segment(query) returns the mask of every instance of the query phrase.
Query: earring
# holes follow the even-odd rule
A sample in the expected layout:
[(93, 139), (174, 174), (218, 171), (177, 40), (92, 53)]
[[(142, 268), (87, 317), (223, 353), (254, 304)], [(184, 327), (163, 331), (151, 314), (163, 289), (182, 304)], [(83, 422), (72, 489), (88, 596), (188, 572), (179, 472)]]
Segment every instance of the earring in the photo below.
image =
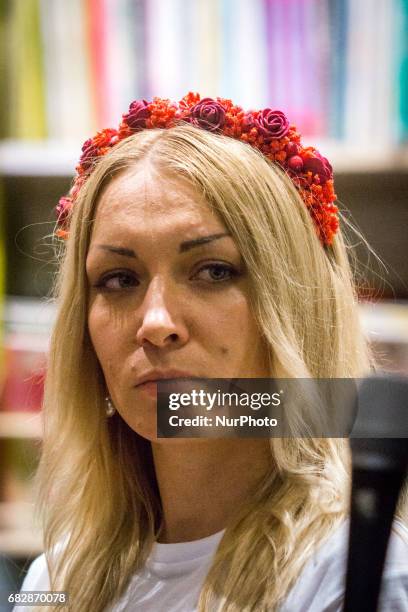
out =
[(114, 406), (112, 401), (110, 397), (108, 395), (106, 398), (105, 396), (106, 410), (106, 416), (109, 417), (113, 416), (115, 414), (116, 410), (115, 406)]

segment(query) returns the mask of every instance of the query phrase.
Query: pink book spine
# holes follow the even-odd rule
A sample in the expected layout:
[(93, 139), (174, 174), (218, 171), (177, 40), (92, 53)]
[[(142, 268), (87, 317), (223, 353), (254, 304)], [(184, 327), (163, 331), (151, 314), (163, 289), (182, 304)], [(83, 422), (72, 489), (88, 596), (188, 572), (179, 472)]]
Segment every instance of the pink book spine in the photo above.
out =
[(109, 90), (109, 78), (106, 59), (108, 26), (107, 19), (107, 13), (104, 0), (86, 0), (86, 10), (89, 47), (90, 65), (90, 73), (92, 92), (92, 98), (94, 113), (98, 130), (103, 128), (110, 127)]

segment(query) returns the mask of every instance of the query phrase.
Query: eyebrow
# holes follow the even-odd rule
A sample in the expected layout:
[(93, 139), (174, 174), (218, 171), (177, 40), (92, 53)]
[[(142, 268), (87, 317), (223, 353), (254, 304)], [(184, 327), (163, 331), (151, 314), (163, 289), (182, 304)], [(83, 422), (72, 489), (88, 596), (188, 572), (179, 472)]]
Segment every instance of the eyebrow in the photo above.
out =
[[(193, 248), (200, 246), (225, 237), (231, 237), (231, 234), (227, 233), (220, 233), (211, 235), (204, 236), (191, 240), (180, 243), (179, 248), (179, 252), (182, 253), (188, 251)], [(121, 247), (117, 247), (112, 245), (108, 245), (100, 244), (97, 248), (116, 254), (127, 257), (134, 258), (138, 258), (134, 250)]]

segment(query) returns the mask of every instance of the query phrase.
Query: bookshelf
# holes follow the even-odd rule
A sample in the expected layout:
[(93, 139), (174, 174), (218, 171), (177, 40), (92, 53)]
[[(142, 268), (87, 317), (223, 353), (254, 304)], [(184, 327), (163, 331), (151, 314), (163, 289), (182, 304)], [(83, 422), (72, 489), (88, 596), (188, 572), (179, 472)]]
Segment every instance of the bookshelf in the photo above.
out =
[(30, 558), (42, 552), (42, 541), (40, 529), (33, 521), (34, 488), (32, 480), (41, 451), (42, 428), (42, 416), (40, 411), (42, 394), (42, 378), (37, 375), (43, 371), (48, 345), (50, 328), (54, 315), (54, 306), (47, 301), (18, 297), (8, 297), (2, 312), (4, 326), (3, 343), (4, 371), (5, 375), (0, 392), (0, 554), (13, 559), (25, 559)]
[(0, 554), (16, 558), (31, 557), (38, 555), (43, 551), (42, 546), (42, 540), (40, 530), (34, 523), (33, 516), (33, 506), (29, 503), (6, 503), (0, 503)]
[(78, 158), (82, 143), (78, 142), (68, 143), (64, 143), (50, 140), (38, 141), (3, 140), (0, 144), (0, 173), (4, 176), (15, 176), (19, 177), (28, 176), (64, 176), (68, 177), (73, 174)]
[[(61, 177), (71, 177), (79, 158), (82, 142), (59, 142), (54, 140), (36, 141), (21, 141), (12, 139), (0, 141), (0, 175), (22, 177), (26, 176)], [(313, 145), (329, 159), (336, 172), (342, 174), (373, 173), (381, 173), (385, 172), (400, 173), (408, 172), (408, 144), (396, 147), (380, 148), (359, 148), (331, 139), (322, 139), (304, 138), (305, 146)]]
[[(284, 16), (286, 0), (239, 0), (228, 15), (228, 24), (217, 0), (178, 2), (179, 12), (161, 0), (121, 0), (113, 11), (113, 2), (36, 2), (13, 2), (5, 15), (3, 43), (7, 84), (1, 107), (0, 184), (6, 225), (5, 244), (7, 263), (5, 323), (16, 325), (43, 349), (54, 309), (37, 299), (49, 295), (55, 269), (50, 235), (55, 221), (54, 206), (69, 187), (83, 141), (103, 127), (116, 125), (131, 100), (157, 95), (177, 99), (191, 90), (210, 96), (230, 97), (245, 108), (289, 107), (295, 90), (298, 105), (289, 116), (306, 136), (303, 141), (318, 148), (333, 164), (338, 200), (351, 211), (352, 219), (384, 261), (388, 270), (378, 267), (368, 279), (371, 292), (400, 303), (361, 304), (363, 325), (384, 361), (384, 367), (408, 373), (408, 289), (408, 261), (405, 246), (408, 223), (408, 117), (406, 83), (401, 67), (407, 66), (408, 48), (402, 47), (408, 15), (393, 10), (397, 3), (382, 3), (382, 14), (372, 11), (371, 0), (309, 2), (300, 19), (292, 12)], [(32, 518), (30, 502), (4, 502), (0, 496), (0, 554), (31, 557), (42, 549)], [(27, 445), (41, 441), (41, 414), (15, 407), (0, 412), (0, 449), (11, 439)], [(357, 259), (371, 268), (364, 246), (357, 245)], [(289, 20), (297, 18), (293, 36), (286, 36)], [(391, 42), (402, 45), (397, 53)], [(367, 51), (360, 54), (359, 43)]]
[[(374, 348), (385, 370), (408, 375), (408, 303), (383, 302), (376, 304), (367, 302), (360, 304), (360, 311), (363, 327)], [(42, 543), (40, 530), (33, 522), (33, 501), (6, 502), (0, 500), (0, 555), (7, 555), (12, 558), (32, 558), (42, 552)], [(35, 445), (39, 455), (42, 432), (42, 421), (40, 412), (18, 410), (16, 405), (13, 411), (0, 410), (0, 451), (8, 441), (12, 440), (24, 445), (29, 442)], [(44, 334), (44, 329), (48, 329), (55, 315), (55, 308), (53, 304), (39, 300), (30, 300), (13, 297), (6, 306), (6, 311), (9, 327), (12, 320), (18, 320), (20, 328), (33, 331), (33, 321), (36, 319)], [(42, 346), (47, 346), (43, 341)]]
[[(60, 196), (68, 192), (80, 153), (81, 143), (33, 142), (4, 141), (0, 146), (0, 181), (5, 202), (13, 202), (12, 206), (5, 206), (6, 242), (6, 251), (8, 259), (7, 294), (30, 297), (49, 295), (55, 269), (53, 245), (49, 236), (55, 224), (55, 207)], [(403, 246), (406, 240), (405, 228), (408, 224), (408, 145), (382, 151), (351, 148), (347, 145), (329, 140), (323, 140), (314, 144), (331, 160), (334, 170), (335, 186), (341, 210), (345, 210), (347, 217), (361, 231), (380, 258), (385, 262), (383, 267), (352, 234), (352, 242), (357, 244), (357, 259), (373, 271), (367, 274), (371, 293), (378, 294), (387, 299), (408, 299), (408, 259), (403, 248), (395, 248), (395, 244)], [(13, 274), (12, 270), (19, 270), (19, 275)]]
[(0, 411), (0, 438), (6, 439), (9, 438), (34, 439), (41, 438), (42, 434), (42, 424), (40, 414), (31, 412), (19, 411)]

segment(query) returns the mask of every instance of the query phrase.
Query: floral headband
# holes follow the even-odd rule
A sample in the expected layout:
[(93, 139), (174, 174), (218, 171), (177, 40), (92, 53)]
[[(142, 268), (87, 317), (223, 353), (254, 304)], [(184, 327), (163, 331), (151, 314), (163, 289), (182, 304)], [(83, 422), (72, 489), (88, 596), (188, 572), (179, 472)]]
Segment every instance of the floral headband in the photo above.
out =
[(82, 148), (82, 154), (76, 169), (77, 174), (69, 194), (61, 198), (56, 208), (58, 228), (55, 233), (58, 238), (67, 239), (70, 213), (82, 186), (87, 180), (99, 158), (106, 154), (120, 141), (143, 129), (174, 127), (180, 120), (202, 129), (231, 137), (249, 144), (263, 153), (267, 159), (278, 164), (291, 179), (298, 190), (315, 224), (317, 234), (323, 245), (331, 245), (339, 226), (338, 209), (334, 202), (336, 198), (333, 182), (333, 172), (329, 161), (313, 147), (302, 147), (301, 136), (297, 131), (295, 126), (291, 125), (283, 112), (269, 108), (247, 112), (228, 99), (218, 98), (201, 98), (198, 93), (189, 92), (179, 103), (156, 97), (150, 103), (145, 100), (137, 100), (130, 103), (129, 112), (122, 116), (122, 121), (118, 129), (109, 128), (98, 132), (94, 137), (86, 140)]

